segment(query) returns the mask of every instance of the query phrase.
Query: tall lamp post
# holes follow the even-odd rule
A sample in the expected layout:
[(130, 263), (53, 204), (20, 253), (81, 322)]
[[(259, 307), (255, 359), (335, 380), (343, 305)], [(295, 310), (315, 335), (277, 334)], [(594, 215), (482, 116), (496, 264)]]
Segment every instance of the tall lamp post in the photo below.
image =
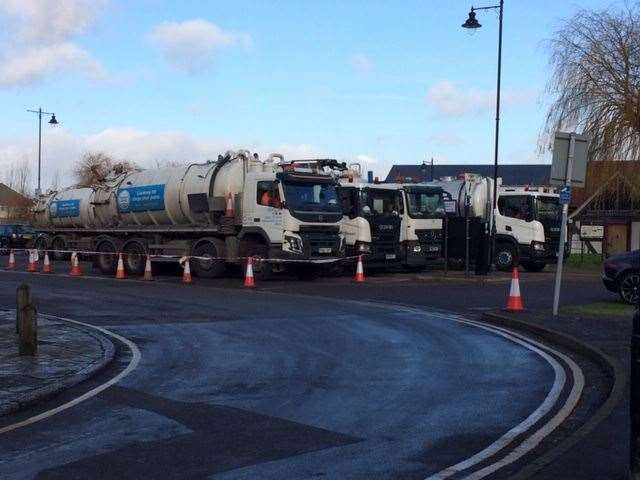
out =
[(58, 124), (58, 122), (55, 116), (55, 113), (43, 111), (41, 107), (37, 110), (26, 110), (29, 112), (38, 114), (38, 178), (36, 195), (41, 195), (41, 156), (42, 134), (41, 135), (42, 127), (42, 115), (51, 115), (51, 119), (47, 122), (51, 125), (54, 126)]
[[(482, 26), (476, 18), (476, 11), (483, 10), (489, 10), (498, 9), (499, 13), (498, 53), (497, 80), (496, 105), (495, 130), (494, 162), (493, 189), (493, 210), (491, 218), (493, 242), (491, 242), (492, 246), (492, 252), (496, 249), (494, 244), (495, 238), (495, 212), (497, 208), (497, 190), (498, 168), (499, 134), (500, 104), (501, 80), (502, 35), (503, 17), (503, 10), (504, 0), (500, 0), (499, 5), (483, 7), (471, 7), (468, 18), (462, 26), (463, 28), (472, 29), (477, 29)], [(492, 255), (487, 259), (491, 262)]]

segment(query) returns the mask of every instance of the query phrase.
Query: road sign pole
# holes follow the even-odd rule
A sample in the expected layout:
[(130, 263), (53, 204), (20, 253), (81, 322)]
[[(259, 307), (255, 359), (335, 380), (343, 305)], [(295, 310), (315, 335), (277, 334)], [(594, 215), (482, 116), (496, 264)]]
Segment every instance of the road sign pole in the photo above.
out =
[[(560, 239), (557, 256), (557, 266), (555, 278), (555, 282), (553, 304), (553, 316), (557, 318), (559, 309), (560, 291), (563, 268), (565, 244), (567, 240), (568, 228), (567, 222), (568, 218), (568, 214), (569, 202), (564, 202), (562, 208), (562, 218), (560, 232)], [(571, 183), (573, 168), (575, 149), (575, 133), (571, 133), (569, 145), (565, 183), (565, 187), (571, 188)]]

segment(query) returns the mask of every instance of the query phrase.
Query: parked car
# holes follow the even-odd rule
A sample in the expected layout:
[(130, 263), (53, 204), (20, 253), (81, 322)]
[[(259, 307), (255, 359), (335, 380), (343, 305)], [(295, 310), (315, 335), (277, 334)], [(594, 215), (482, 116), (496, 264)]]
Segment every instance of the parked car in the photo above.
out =
[(618, 293), (623, 301), (630, 304), (636, 304), (638, 300), (638, 296), (640, 292), (640, 249), (611, 257), (605, 261), (602, 279), (606, 288), (612, 292)]
[(10, 249), (15, 248), (15, 249), (26, 248), (35, 237), (36, 233), (34, 229), (30, 225), (18, 224), (2, 224), (0, 227), (0, 254), (4, 255), (8, 254)]

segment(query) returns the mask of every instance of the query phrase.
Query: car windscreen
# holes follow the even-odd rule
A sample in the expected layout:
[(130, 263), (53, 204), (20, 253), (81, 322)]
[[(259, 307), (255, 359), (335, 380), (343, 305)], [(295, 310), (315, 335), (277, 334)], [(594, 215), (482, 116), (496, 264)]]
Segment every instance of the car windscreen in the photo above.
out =
[(408, 213), (413, 218), (433, 218), (443, 216), (445, 212), (442, 192), (427, 189), (411, 188), (405, 188), (408, 204)]
[(325, 182), (321, 183), (285, 182), (283, 185), (286, 207), (292, 210), (320, 212), (329, 212), (336, 213), (341, 212), (335, 184)]
[(537, 216), (539, 221), (560, 221), (561, 215), (561, 208), (558, 197), (538, 196), (537, 199)]

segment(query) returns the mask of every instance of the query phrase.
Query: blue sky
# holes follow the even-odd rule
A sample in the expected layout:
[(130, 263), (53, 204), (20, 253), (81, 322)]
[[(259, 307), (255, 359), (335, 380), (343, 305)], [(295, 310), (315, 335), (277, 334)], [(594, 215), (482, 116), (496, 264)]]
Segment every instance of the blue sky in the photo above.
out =
[[(40, 106), (56, 113), (63, 125), (55, 129), (45, 128), (43, 139), (44, 186), (57, 174), (65, 184), (74, 162), (85, 151), (98, 150), (148, 166), (171, 161), (202, 161), (230, 148), (245, 148), (265, 153), (281, 151), (290, 157), (323, 156), (362, 162), (383, 177), (392, 163), (417, 163), (432, 157), (443, 163), (489, 163), (493, 161), (494, 107), (497, 47), (497, 15), (491, 11), (477, 13), (483, 27), (472, 36), (460, 27), (469, 12), (470, 1), (234, 1), (160, 1), (4, 0), (0, 8), (0, 100), (0, 167), (6, 170), (13, 162), (28, 161), (35, 167), (36, 118), (24, 110)], [(500, 160), (509, 163), (548, 161), (537, 153), (537, 141), (546, 110), (545, 86), (549, 73), (544, 43), (561, 21), (582, 7), (600, 9), (610, 4), (602, 1), (506, 1), (504, 26), (502, 135)]]

